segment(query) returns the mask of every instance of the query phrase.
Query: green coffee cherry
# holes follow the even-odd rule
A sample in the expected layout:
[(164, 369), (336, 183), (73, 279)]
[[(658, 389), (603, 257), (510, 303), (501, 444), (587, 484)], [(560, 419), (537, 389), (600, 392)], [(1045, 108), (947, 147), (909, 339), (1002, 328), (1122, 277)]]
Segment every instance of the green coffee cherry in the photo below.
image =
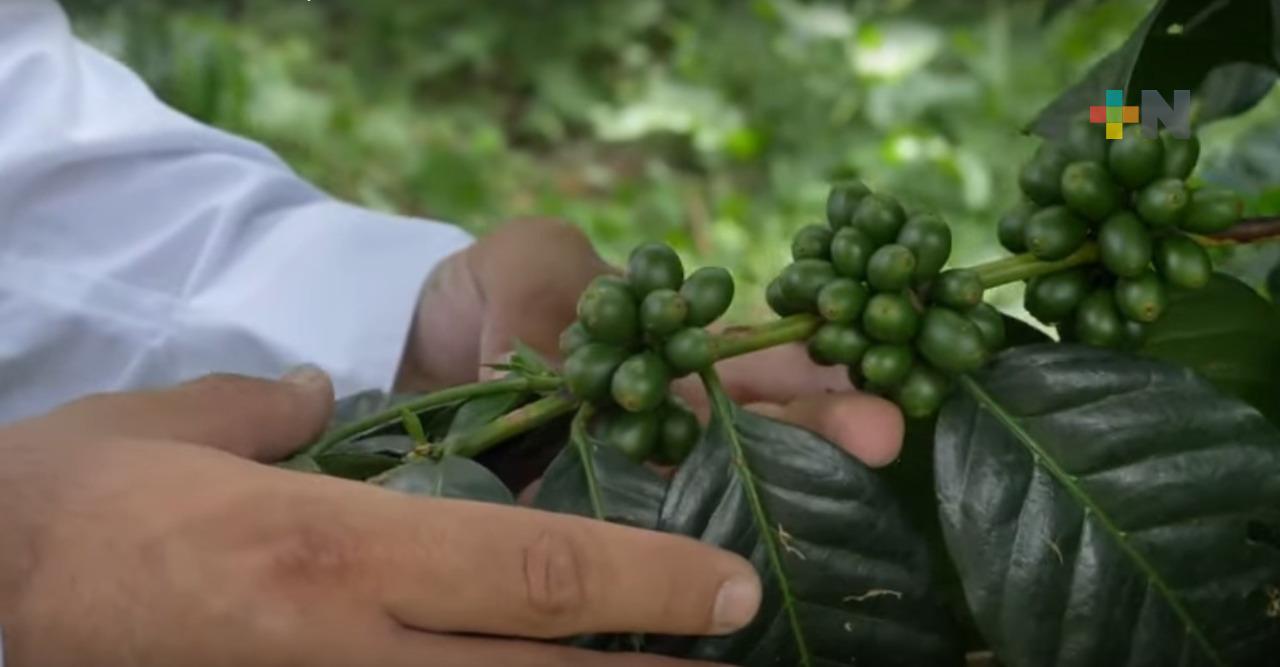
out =
[(977, 272), (971, 269), (953, 269), (941, 273), (933, 284), (929, 294), (930, 300), (945, 306), (961, 309), (973, 307), (982, 301), (984, 290), (980, 277)]
[(972, 321), (950, 309), (935, 307), (927, 310), (916, 344), (922, 355), (934, 366), (944, 371), (959, 373), (971, 372), (979, 368), (985, 363), (988, 354), (981, 331)]
[(1105, 166), (1099, 162), (1076, 162), (1067, 166), (1063, 172), (1061, 186), (1062, 196), (1068, 208), (1085, 218), (1096, 221), (1102, 220), (1118, 209), (1121, 204), (1121, 192)]
[(1124, 333), (1122, 337), (1121, 346), (1125, 349), (1133, 350), (1141, 347), (1146, 338), (1148, 330), (1148, 325), (1144, 323), (1126, 319), (1123, 324)]
[(692, 326), (706, 326), (722, 316), (728, 309), (734, 297), (735, 287), (732, 277), (726, 269), (719, 267), (703, 267), (696, 270), (686, 279), (679, 292), (688, 305), (688, 315), (685, 321)]
[(1136, 201), (1136, 208), (1141, 218), (1150, 226), (1156, 228), (1168, 228), (1179, 224), (1183, 219), (1190, 200), (1185, 184), (1181, 179), (1165, 178), (1156, 181), (1139, 192)]
[(819, 292), (817, 300), (818, 313), (825, 319), (831, 322), (848, 323), (857, 321), (860, 317), (870, 296), (869, 292), (863, 284), (850, 278), (836, 278), (824, 286)]
[(1094, 291), (1083, 299), (1075, 316), (1074, 336), (1081, 342), (1098, 347), (1118, 347), (1123, 343), (1125, 334), (1123, 319), (1117, 309), (1111, 289), (1103, 287)]
[(1163, 131), (1160, 136), (1164, 149), (1163, 176), (1168, 178), (1185, 179), (1193, 172), (1200, 153), (1200, 144), (1198, 138), (1193, 135), (1186, 139), (1179, 139), (1167, 131)]
[(906, 416), (913, 419), (920, 419), (936, 413), (950, 392), (950, 380), (939, 372), (923, 364), (915, 364), (897, 389), (896, 401)]
[(1164, 143), (1158, 138), (1147, 137), (1143, 131), (1131, 131), (1125, 133), (1122, 139), (1110, 142), (1107, 163), (1110, 170), (1117, 182), (1128, 189), (1135, 190), (1143, 188), (1162, 176), (1164, 171)]
[(866, 382), (879, 388), (895, 388), (906, 379), (910, 372), (914, 363), (914, 356), (910, 347), (902, 344), (878, 344), (867, 349), (860, 362), (861, 374)]
[(663, 355), (670, 369), (678, 377), (689, 373), (702, 371), (714, 363), (715, 355), (712, 334), (699, 327), (690, 327), (679, 331), (670, 336), (663, 346)]
[(824, 260), (828, 259), (833, 232), (830, 228), (820, 225), (809, 225), (800, 229), (793, 238), (792, 245), (792, 255), (795, 260), (810, 259), (819, 259)]
[(918, 284), (926, 282), (934, 278), (946, 263), (950, 256), (952, 248), (952, 237), (950, 227), (935, 214), (916, 214), (909, 218), (897, 236), (897, 244), (905, 247), (911, 251), (915, 260), (915, 269), (913, 273), (913, 281)]
[(652, 412), (638, 413), (631, 413), (623, 411), (615, 411), (604, 416), (603, 437), (605, 443), (615, 448), (635, 463), (641, 463), (650, 457), (658, 443), (660, 434), (660, 426), (658, 415)]
[(851, 222), (852, 226), (860, 229), (878, 244), (886, 244), (894, 241), (905, 222), (905, 212), (899, 202), (892, 197), (881, 194), (870, 194), (863, 198), (854, 213)]
[(804, 305), (806, 312), (816, 308), (816, 297), (822, 287), (835, 278), (835, 271), (830, 262), (813, 259), (797, 260), (783, 269), (780, 276), (782, 293), (789, 301)]
[(641, 301), (640, 318), (642, 327), (646, 333), (658, 336), (664, 336), (675, 331), (684, 325), (689, 310), (688, 305), (678, 292), (668, 289), (659, 289), (651, 292)]
[(1122, 211), (1113, 215), (1104, 222), (1098, 234), (1098, 241), (1102, 262), (1111, 273), (1123, 277), (1134, 277), (1146, 270), (1152, 259), (1152, 243), (1151, 234), (1138, 218), (1128, 211)]
[(654, 290), (661, 289), (679, 290), (684, 280), (684, 270), (681, 261), (675, 251), (665, 244), (654, 242), (647, 242), (636, 247), (629, 256), (627, 271), (627, 279), (637, 294), (643, 296)]
[(906, 288), (911, 282), (916, 266), (916, 258), (908, 248), (897, 244), (887, 244), (875, 251), (869, 261), (867, 268), (867, 279), (872, 288), (882, 291), (896, 291)]
[(1047, 324), (1059, 323), (1068, 319), (1088, 293), (1089, 284), (1085, 272), (1079, 269), (1069, 269), (1033, 278), (1027, 286), (1025, 297), (1025, 306), (1028, 312), (1037, 319)]
[(766, 288), (766, 301), (771, 310), (783, 317), (805, 312), (805, 305), (801, 302), (790, 299), (783, 292), (781, 277), (779, 276), (770, 281)]
[(833, 185), (828, 196), (826, 208), (828, 221), (832, 229), (838, 229), (846, 227), (850, 224), (854, 212), (863, 198), (870, 194), (870, 189), (860, 181), (850, 180)]
[(1079, 248), (1085, 241), (1088, 231), (1088, 224), (1063, 206), (1052, 206), (1036, 212), (1028, 221), (1026, 227), (1025, 245), (1033, 255), (1042, 260), (1055, 260), (1065, 258)]
[(1146, 323), (1154, 322), (1163, 313), (1167, 303), (1167, 294), (1163, 284), (1154, 272), (1148, 271), (1135, 278), (1121, 278), (1115, 286), (1115, 303), (1120, 312), (1128, 319)]
[(838, 275), (861, 280), (865, 275), (867, 263), (878, 246), (863, 230), (856, 227), (845, 227), (836, 232), (832, 240), (830, 251), (831, 261)]
[(1207, 251), (1191, 239), (1183, 235), (1171, 235), (1162, 239), (1157, 246), (1155, 254), (1155, 265), (1161, 276), (1171, 285), (1182, 288), (1197, 289), (1207, 284), (1212, 276), (1212, 264)]
[(652, 454), (652, 460), (663, 465), (678, 465), (684, 462), (699, 440), (701, 433), (701, 427), (694, 413), (672, 400), (660, 409), (658, 414), (659, 430), (657, 445)]
[(1239, 221), (1243, 213), (1243, 202), (1237, 194), (1227, 189), (1209, 186), (1191, 193), (1189, 203), (1184, 217), (1179, 224), (1183, 230), (1199, 234), (1212, 234), (1227, 230)]
[(1063, 151), (1049, 143), (1042, 143), (1032, 158), (1022, 168), (1019, 175), (1019, 185), (1024, 194), (1032, 201), (1041, 206), (1050, 206), (1062, 202), (1061, 183), (1062, 173), (1070, 160)]
[(562, 356), (566, 358), (579, 348), (592, 341), (590, 335), (580, 321), (575, 321), (563, 330), (559, 337), (559, 350)]
[(598, 402), (610, 396), (613, 374), (629, 356), (626, 350), (608, 343), (590, 342), (576, 349), (565, 361), (563, 373), (567, 386), (576, 397), (585, 401)]
[(838, 364), (851, 365), (857, 364), (868, 348), (872, 345), (872, 341), (854, 325), (829, 322), (820, 327), (809, 340), (807, 345), (809, 354), (812, 360), (820, 365), (834, 365)]
[(1104, 130), (1098, 125), (1091, 123), (1088, 117), (1078, 117), (1067, 123), (1061, 142), (1062, 148), (1071, 159), (1077, 161), (1094, 161), (1101, 162), (1107, 159), (1107, 143), (1115, 143), (1107, 141)]
[(1011, 253), (1019, 254), (1026, 251), (1025, 238), (1025, 228), (1028, 220), (1035, 210), (1033, 206), (1027, 204), (1023, 204), (1007, 212), (999, 221), (997, 231), (1000, 244)]
[(646, 412), (654, 409), (666, 399), (672, 375), (663, 359), (653, 352), (645, 351), (634, 355), (625, 360), (614, 373), (611, 382), (611, 393), (616, 403), (628, 412)]
[(909, 298), (904, 293), (877, 293), (869, 300), (862, 317), (863, 330), (876, 340), (888, 343), (904, 343), (910, 341), (919, 330), (920, 318)]
[(994, 352), (1000, 350), (1004, 345), (1006, 337), (1006, 326), (1003, 315), (994, 307), (986, 303), (980, 303), (964, 312), (965, 316), (976, 326), (980, 333), (984, 346), (988, 352)]
[(601, 276), (592, 281), (580, 298), (577, 309), (578, 318), (591, 336), (596, 340), (624, 345), (632, 342), (638, 338), (640, 330), (638, 307), (634, 293), (626, 281), (614, 276)]

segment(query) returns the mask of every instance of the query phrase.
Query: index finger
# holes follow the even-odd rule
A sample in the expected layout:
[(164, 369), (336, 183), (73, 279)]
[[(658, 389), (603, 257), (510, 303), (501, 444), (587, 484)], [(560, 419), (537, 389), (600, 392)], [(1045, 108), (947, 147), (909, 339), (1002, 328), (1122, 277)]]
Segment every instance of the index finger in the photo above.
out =
[(387, 574), (377, 582), (376, 594), (387, 613), (404, 625), (421, 630), (544, 638), (603, 632), (646, 632), (670, 634), (723, 634), (741, 628), (755, 616), (762, 592), (756, 572), (745, 559), (688, 538), (529, 509), (462, 501), (413, 498), (388, 492), (381, 493), (358, 524), (365, 527), (374, 560), (369, 570)]

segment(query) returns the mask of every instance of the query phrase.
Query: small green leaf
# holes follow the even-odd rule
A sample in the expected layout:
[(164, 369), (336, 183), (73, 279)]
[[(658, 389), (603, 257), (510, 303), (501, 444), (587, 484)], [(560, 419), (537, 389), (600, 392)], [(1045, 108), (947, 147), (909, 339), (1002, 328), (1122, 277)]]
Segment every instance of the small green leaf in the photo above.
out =
[(401, 458), (383, 455), (355, 453), (341, 454), (326, 453), (316, 458), (316, 462), (324, 473), (331, 476), (355, 480), (365, 480), (393, 468), (401, 463)]
[(1245, 400), (1264, 413), (1273, 423), (1280, 424), (1280, 311), (1243, 283), (1218, 273), (1207, 286), (1198, 290), (1172, 290), (1168, 308), (1162, 317), (1150, 327), (1141, 351), (1143, 355), (1187, 366), (1195, 370), (1222, 390)]
[(971, 609), (1001, 663), (1013, 667), (1120, 665), (1206, 665), (1244, 667), (1272, 666), (1280, 650), (1280, 621), (1275, 616), (1275, 592), (1280, 585), (1280, 546), (1264, 537), (1280, 525), (1280, 433), (1253, 408), (1220, 392), (1187, 369), (1081, 345), (1039, 345), (1008, 351), (974, 378), (961, 378), (962, 389), (944, 408), (938, 420), (935, 468), (940, 511), (949, 549), (963, 579)]
[(462, 499), (504, 504), (514, 504), (514, 499), (509, 489), (487, 469), (472, 460), (460, 457), (446, 456), (440, 459), (419, 459), (394, 468), (370, 481), (382, 487), (415, 495)]
[(760, 570), (765, 588), (761, 611), (746, 629), (725, 637), (652, 639), (647, 645), (687, 658), (721, 661), (748, 667), (825, 667), (839, 665), (957, 666), (964, 659), (949, 620), (931, 583), (929, 559), (922, 538), (912, 530), (885, 484), (853, 457), (812, 433), (736, 409), (716, 381), (709, 380), (714, 409), (713, 419), (702, 442), (673, 479), (662, 510), (659, 529), (688, 535), (744, 555)]
[(273, 465), (279, 468), (308, 473), (323, 473), (322, 469), (313, 458), (303, 454), (300, 454), (279, 462)]
[(467, 401), (459, 407), (448, 430), (446, 440), (458, 437), (463, 434), (489, 423), (520, 406), (525, 401), (525, 395), (518, 393), (504, 393), (478, 397)]
[(413, 440), (403, 435), (385, 435), (341, 442), (315, 458), (315, 462), (325, 474), (355, 480), (364, 480), (379, 474), (400, 464), (403, 457), (413, 450), (414, 444)]

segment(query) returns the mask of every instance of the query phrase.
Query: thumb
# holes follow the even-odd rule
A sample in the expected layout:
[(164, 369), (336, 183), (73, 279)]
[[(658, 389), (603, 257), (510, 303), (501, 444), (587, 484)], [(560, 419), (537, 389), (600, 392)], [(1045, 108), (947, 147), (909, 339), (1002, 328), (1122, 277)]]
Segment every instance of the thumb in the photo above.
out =
[(332, 413), (334, 396), (331, 380), (325, 372), (315, 366), (302, 366), (277, 381), (225, 374), (210, 375), (168, 389), (92, 396), (75, 402), (47, 416), (53, 427), (73, 433), (93, 433), (117, 437), (175, 440), (212, 447), (264, 462), (280, 460), (318, 436), (324, 430)]

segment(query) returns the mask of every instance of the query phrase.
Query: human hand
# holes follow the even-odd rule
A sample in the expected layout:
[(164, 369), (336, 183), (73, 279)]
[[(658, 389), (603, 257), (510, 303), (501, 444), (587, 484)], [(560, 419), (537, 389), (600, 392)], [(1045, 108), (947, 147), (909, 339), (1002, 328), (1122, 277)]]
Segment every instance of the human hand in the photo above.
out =
[[(439, 265), (423, 291), (399, 383), (403, 391), (421, 391), (477, 380), (483, 365), (503, 361), (517, 338), (549, 358), (558, 359), (558, 334), (575, 319), (578, 296), (594, 277), (614, 270), (598, 256), (588, 239), (575, 227), (546, 219), (510, 223)], [(891, 402), (855, 390), (842, 369), (815, 367), (801, 345), (788, 345), (721, 362), (717, 367), (730, 394), (753, 410), (813, 430), (871, 465), (884, 465), (894, 460), (901, 448), (904, 426), (900, 412)], [(695, 379), (677, 382), (677, 390), (699, 410), (705, 410), (705, 397)]]
[(723, 633), (742, 627), (756, 612), (761, 588), (754, 572), (744, 560), (692, 540), (562, 515), (478, 503), (417, 498), (349, 481), (277, 469), (253, 462), (279, 459), (316, 435), (328, 418), (333, 390), (324, 374), (307, 370), (286, 383), (217, 376), (165, 391), (98, 396), (0, 431), (0, 615), (11, 667), (277, 666), (428, 665), (435, 667), (545, 666), (656, 667), (695, 664), (653, 656), (595, 653), (531, 640), (592, 632)]

